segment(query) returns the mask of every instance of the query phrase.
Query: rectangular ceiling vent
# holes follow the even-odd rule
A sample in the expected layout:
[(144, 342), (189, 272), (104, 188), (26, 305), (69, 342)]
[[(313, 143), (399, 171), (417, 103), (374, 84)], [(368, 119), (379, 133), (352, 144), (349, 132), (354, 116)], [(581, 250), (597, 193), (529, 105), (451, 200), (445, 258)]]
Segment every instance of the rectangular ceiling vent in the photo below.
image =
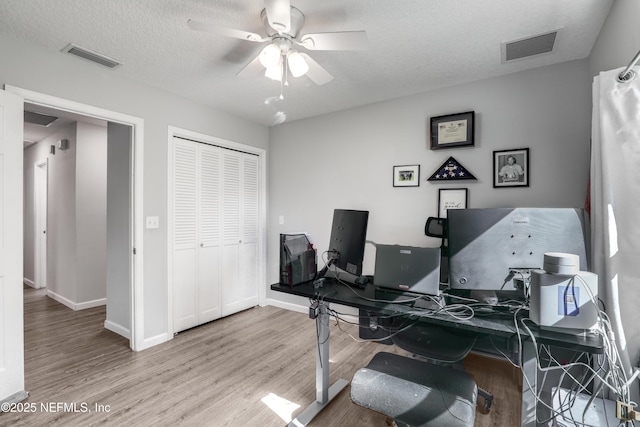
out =
[(93, 62), (97, 64), (113, 69), (123, 64), (117, 60), (98, 53), (78, 46), (73, 44), (68, 44), (62, 51)]
[(557, 38), (558, 31), (554, 31), (548, 33), (513, 41), (503, 43), (503, 62), (510, 61), (546, 53), (552, 52)]
[(46, 127), (48, 126), (58, 119), (58, 117), (52, 116), (46, 114), (29, 111), (24, 110), (24, 122), (30, 124)]

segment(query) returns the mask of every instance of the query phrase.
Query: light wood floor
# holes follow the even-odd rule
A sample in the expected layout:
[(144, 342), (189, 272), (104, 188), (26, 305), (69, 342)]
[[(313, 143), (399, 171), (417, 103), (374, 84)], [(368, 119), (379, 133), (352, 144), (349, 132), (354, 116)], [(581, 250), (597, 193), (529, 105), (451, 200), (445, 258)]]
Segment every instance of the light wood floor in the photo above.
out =
[[(137, 353), (129, 350), (127, 340), (103, 328), (105, 313), (104, 307), (75, 312), (49, 298), (42, 292), (25, 287), (25, 382), (29, 397), (23, 404), (35, 413), (0, 413), (0, 426), (85, 426), (102, 425), (125, 426), (282, 426), (287, 424), (262, 401), (283, 399), (300, 406), (292, 412), (297, 414), (315, 399), (315, 324), (306, 315), (272, 307), (255, 308), (182, 333), (169, 342)], [(517, 377), (506, 362), (488, 362), (483, 357), (467, 360), (466, 366), (480, 386), (494, 393), (495, 401), (490, 414), (477, 414), (476, 426), (510, 426), (518, 424), (520, 410)], [(402, 352), (380, 344), (356, 342), (331, 323), (331, 383), (340, 378), (350, 379), (378, 350)], [(312, 426), (386, 426), (386, 417), (351, 403), (348, 387), (313, 421)], [(357, 336), (357, 327), (343, 324), (342, 328)], [(75, 402), (78, 412), (64, 411), (63, 403), (70, 409)], [(95, 405), (99, 405), (109, 412), (98, 412)]]

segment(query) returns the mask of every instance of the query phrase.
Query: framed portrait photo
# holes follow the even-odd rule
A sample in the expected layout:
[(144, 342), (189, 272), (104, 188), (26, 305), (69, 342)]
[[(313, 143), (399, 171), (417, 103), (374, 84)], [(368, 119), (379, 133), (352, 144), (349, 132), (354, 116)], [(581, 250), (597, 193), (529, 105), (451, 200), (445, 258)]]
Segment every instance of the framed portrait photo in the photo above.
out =
[(419, 186), (420, 174), (420, 165), (406, 165), (402, 166), (393, 166), (393, 187), (410, 187)]
[(494, 188), (509, 187), (529, 187), (529, 148), (522, 148), (520, 149), (494, 151), (493, 155)]
[(452, 188), (450, 189), (439, 189), (438, 206), (438, 218), (447, 218), (447, 211), (450, 209), (463, 209), (467, 208), (468, 194), (468, 188)]
[(461, 147), (474, 145), (474, 119), (475, 115), (474, 111), (434, 117), (430, 118), (430, 148), (433, 150), (440, 149)]

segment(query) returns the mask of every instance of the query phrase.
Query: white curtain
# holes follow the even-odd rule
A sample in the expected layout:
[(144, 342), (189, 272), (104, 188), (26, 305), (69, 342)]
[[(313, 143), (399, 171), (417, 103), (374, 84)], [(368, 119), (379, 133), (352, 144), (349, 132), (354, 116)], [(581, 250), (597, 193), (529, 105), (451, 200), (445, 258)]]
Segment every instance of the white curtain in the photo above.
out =
[[(635, 79), (627, 82), (618, 82), (617, 77), (624, 68), (603, 72), (594, 78), (593, 89), (593, 101), (590, 194), (592, 242), (592, 268), (599, 278), (599, 292), (611, 320), (617, 344), (625, 371), (630, 375), (632, 366), (637, 366), (640, 353), (640, 70), (637, 66)], [(637, 399), (638, 387), (636, 382), (631, 388), (631, 397)]]

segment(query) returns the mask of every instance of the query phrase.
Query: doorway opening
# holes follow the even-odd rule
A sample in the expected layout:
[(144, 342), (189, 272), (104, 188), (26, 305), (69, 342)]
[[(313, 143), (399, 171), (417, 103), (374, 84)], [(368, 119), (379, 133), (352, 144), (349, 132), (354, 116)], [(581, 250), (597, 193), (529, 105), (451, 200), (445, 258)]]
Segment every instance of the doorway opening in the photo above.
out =
[[(124, 227), (126, 232), (119, 231), (116, 235), (125, 236), (119, 241), (115, 261), (108, 255), (108, 262), (114, 264), (106, 268), (118, 271), (124, 271), (124, 281), (118, 280), (123, 285), (114, 293), (107, 290), (106, 303), (108, 312), (104, 327), (129, 339), (129, 347), (135, 351), (141, 350), (151, 345), (145, 345), (143, 337), (142, 298), (136, 296), (141, 294), (143, 279), (142, 256), (142, 170), (143, 120), (138, 118), (14, 87), (5, 86), (6, 90), (17, 94), (24, 99), (25, 110), (46, 110), (64, 116), (91, 122), (101, 122), (108, 128), (109, 138), (109, 162), (109, 170), (113, 165), (118, 172), (108, 171), (108, 176), (127, 177), (124, 194), (124, 221), (121, 215), (116, 226), (108, 219), (108, 227)], [(120, 148), (123, 144), (123, 136), (127, 138), (125, 160), (111, 161), (111, 149), (113, 138), (120, 138)], [(56, 141), (52, 143), (47, 141), (50, 150), (48, 158), (57, 150), (66, 149), (65, 142)], [(48, 250), (45, 270), (51, 271), (53, 252)], [(47, 165), (48, 186), (51, 186), (52, 161), (48, 160)], [(51, 221), (47, 221), (48, 225), (43, 231), (49, 241), (53, 236), (50, 227)], [(119, 321), (110, 323), (109, 313), (116, 313), (120, 310)], [(31, 165), (39, 168), (44, 163), (41, 159)], [(33, 281), (42, 283), (42, 271), (39, 271), (39, 279)], [(110, 246), (106, 252), (113, 254), (114, 249)], [(49, 200), (47, 204), (51, 206), (52, 195), (48, 194)], [(37, 260), (42, 266), (42, 255)], [(40, 227), (34, 224), (33, 231)], [(117, 268), (123, 266), (123, 262), (127, 264), (125, 268)], [(50, 241), (45, 246), (51, 248)], [(114, 294), (116, 299), (110, 302)], [(51, 279), (50, 274), (43, 274)], [(45, 278), (45, 284), (50, 285)], [(25, 223), (25, 230), (29, 226)], [(24, 216), (28, 214), (27, 208)]]

